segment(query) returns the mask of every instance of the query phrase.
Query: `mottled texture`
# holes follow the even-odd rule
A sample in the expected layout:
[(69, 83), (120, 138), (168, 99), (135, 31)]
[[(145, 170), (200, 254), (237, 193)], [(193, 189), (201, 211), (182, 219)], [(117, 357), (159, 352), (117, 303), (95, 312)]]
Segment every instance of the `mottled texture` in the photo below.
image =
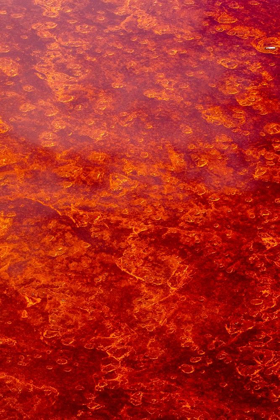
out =
[(5, 0), (0, 6), (0, 292), (1, 305), (0, 320), (0, 418), (4, 420), (130, 420), (280, 420), (280, 396), (279, 275), (280, 133), (279, 102), (280, 2), (273, 0)]

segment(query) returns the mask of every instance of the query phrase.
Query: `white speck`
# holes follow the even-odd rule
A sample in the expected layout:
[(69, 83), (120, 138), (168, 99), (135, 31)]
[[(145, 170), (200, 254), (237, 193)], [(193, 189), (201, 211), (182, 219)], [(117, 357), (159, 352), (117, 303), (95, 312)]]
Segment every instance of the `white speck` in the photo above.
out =
[(268, 46), (264, 48), (267, 50), (274, 50), (277, 48), (274, 46)]

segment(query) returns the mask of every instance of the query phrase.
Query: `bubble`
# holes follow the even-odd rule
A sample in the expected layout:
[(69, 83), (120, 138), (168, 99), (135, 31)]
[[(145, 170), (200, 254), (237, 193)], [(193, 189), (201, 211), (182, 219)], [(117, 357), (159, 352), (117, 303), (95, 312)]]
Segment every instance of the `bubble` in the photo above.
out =
[(186, 125), (181, 125), (180, 127), (183, 133), (186, 134), (192, 134), (193, 132), (192, 128), (190, 126)]
[(29, 85), (24, 85), (23, 88), (24, 91), (29, 92), (36, 90), (35, 89), (33, 86)]
[(58, 94), (58, 101), (63, 103), (67, 103), (72, 101), (76, 98), (72, 95), (66, 94)]
[(64, 365), (68, 363), (68, 360), (64, 358), (59, 358), (61, 359), (57, 359), (56, 362), (56, 363), (60, 365)]
[(28, 316), (28, 314), (26, 310), (23, 310), (22, 313), (21, 317), (23, 318), (27, 318)]
[(231, 23), (235, 23), (237, 20), (238, 19), (224, 12), (216, 19), (219, 23), (227, 24)]
[(261, 39), (259, 38), (254, 41), (253, 44), (256, 50), (262, 53), (269, 54), (278, 54), (278, 51), (280, 47), (280, 42), (279, 38), (273, 37), (262, 38)]
[(208, 164), (208, 160), (203, 158), (199, 159), (198, 159), (196, 163), (197, 166), (201, 168), (207, 165)]
[(53, 338), (59, 336), (59, 332), (58, 331), (46, 330), (43, 334), (44, 337), (50, 339), (48, 338)]
[(15, 61), (10, 58), (7, 58), (4, 57), (0, 58), (0, 70), (6, 75), (10, 77), (14, 77), (18, 75), (19, 71), (19, 64)]
[(32, 110), (36, 109), (36, 106), (30, 103), (26, 103), (22, 105), (21, 105), (19, 109), (20, 109), (20, 111), (25, 113), (28, 112), (32, 111)]
[(180, 370), (185, 373), (188, 374), (190, 374), (194, 372), (195, 370), (193, 366), (186, 364), (184, 364), (180, 366)]
[(22, 13), (13, 13), (15, 14), (11, 14), (11, 17), (15, 19), (20, 19), (24, 17), (24, 14)]
[(10, 51), (10, 47), (6, 44), (0, 44), (0, 53), (8, 53)]
[(190, 360), (191, 363), (197, 363), (201, 361), (203, 359), (200, 357), (191, 357)]
[(230, 69), (234, 69), (238, 67), (238, 62), (235, 60), (228, 58), (224, 58), (219, 60), (218, 59), (218, 63), (222, 65), (224, 67)]
[(0, 119), (0, 134), (6, 133), (9, 129), (9, 127), (6, 123), (1, 120), (1, 117)]
[(277, 134), (279, 134), (280, 132), (280, 124), (278, 123), (268, 123), (270, 124), (266, 124), (264, 127), (265, 132), (267, 132), (267, 133), (272, 135)]
[(131, 395), (130, 400), (131, 404), (133, 404), (135, 406), (140, 406), (142, 404), (142, 400), (143, 394), (142, 392), (135, 392), (135, 393)]

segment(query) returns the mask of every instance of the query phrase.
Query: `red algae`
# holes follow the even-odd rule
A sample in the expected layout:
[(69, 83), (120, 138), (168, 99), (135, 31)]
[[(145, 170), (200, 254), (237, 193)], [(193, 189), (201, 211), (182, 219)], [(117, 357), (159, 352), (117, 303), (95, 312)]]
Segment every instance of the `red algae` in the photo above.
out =
[(8, 0), (0, 6), (0, 103), (0, 275), (1, 419), (72, 420), (139, 420), (280, 420), (279, 368), (279, 225), (280, 183), (279, 162), (280, 140), (279, 72), (277, 68), (280, 48), (279, 20), (280, 6), (277, 0), (124, 0)]

